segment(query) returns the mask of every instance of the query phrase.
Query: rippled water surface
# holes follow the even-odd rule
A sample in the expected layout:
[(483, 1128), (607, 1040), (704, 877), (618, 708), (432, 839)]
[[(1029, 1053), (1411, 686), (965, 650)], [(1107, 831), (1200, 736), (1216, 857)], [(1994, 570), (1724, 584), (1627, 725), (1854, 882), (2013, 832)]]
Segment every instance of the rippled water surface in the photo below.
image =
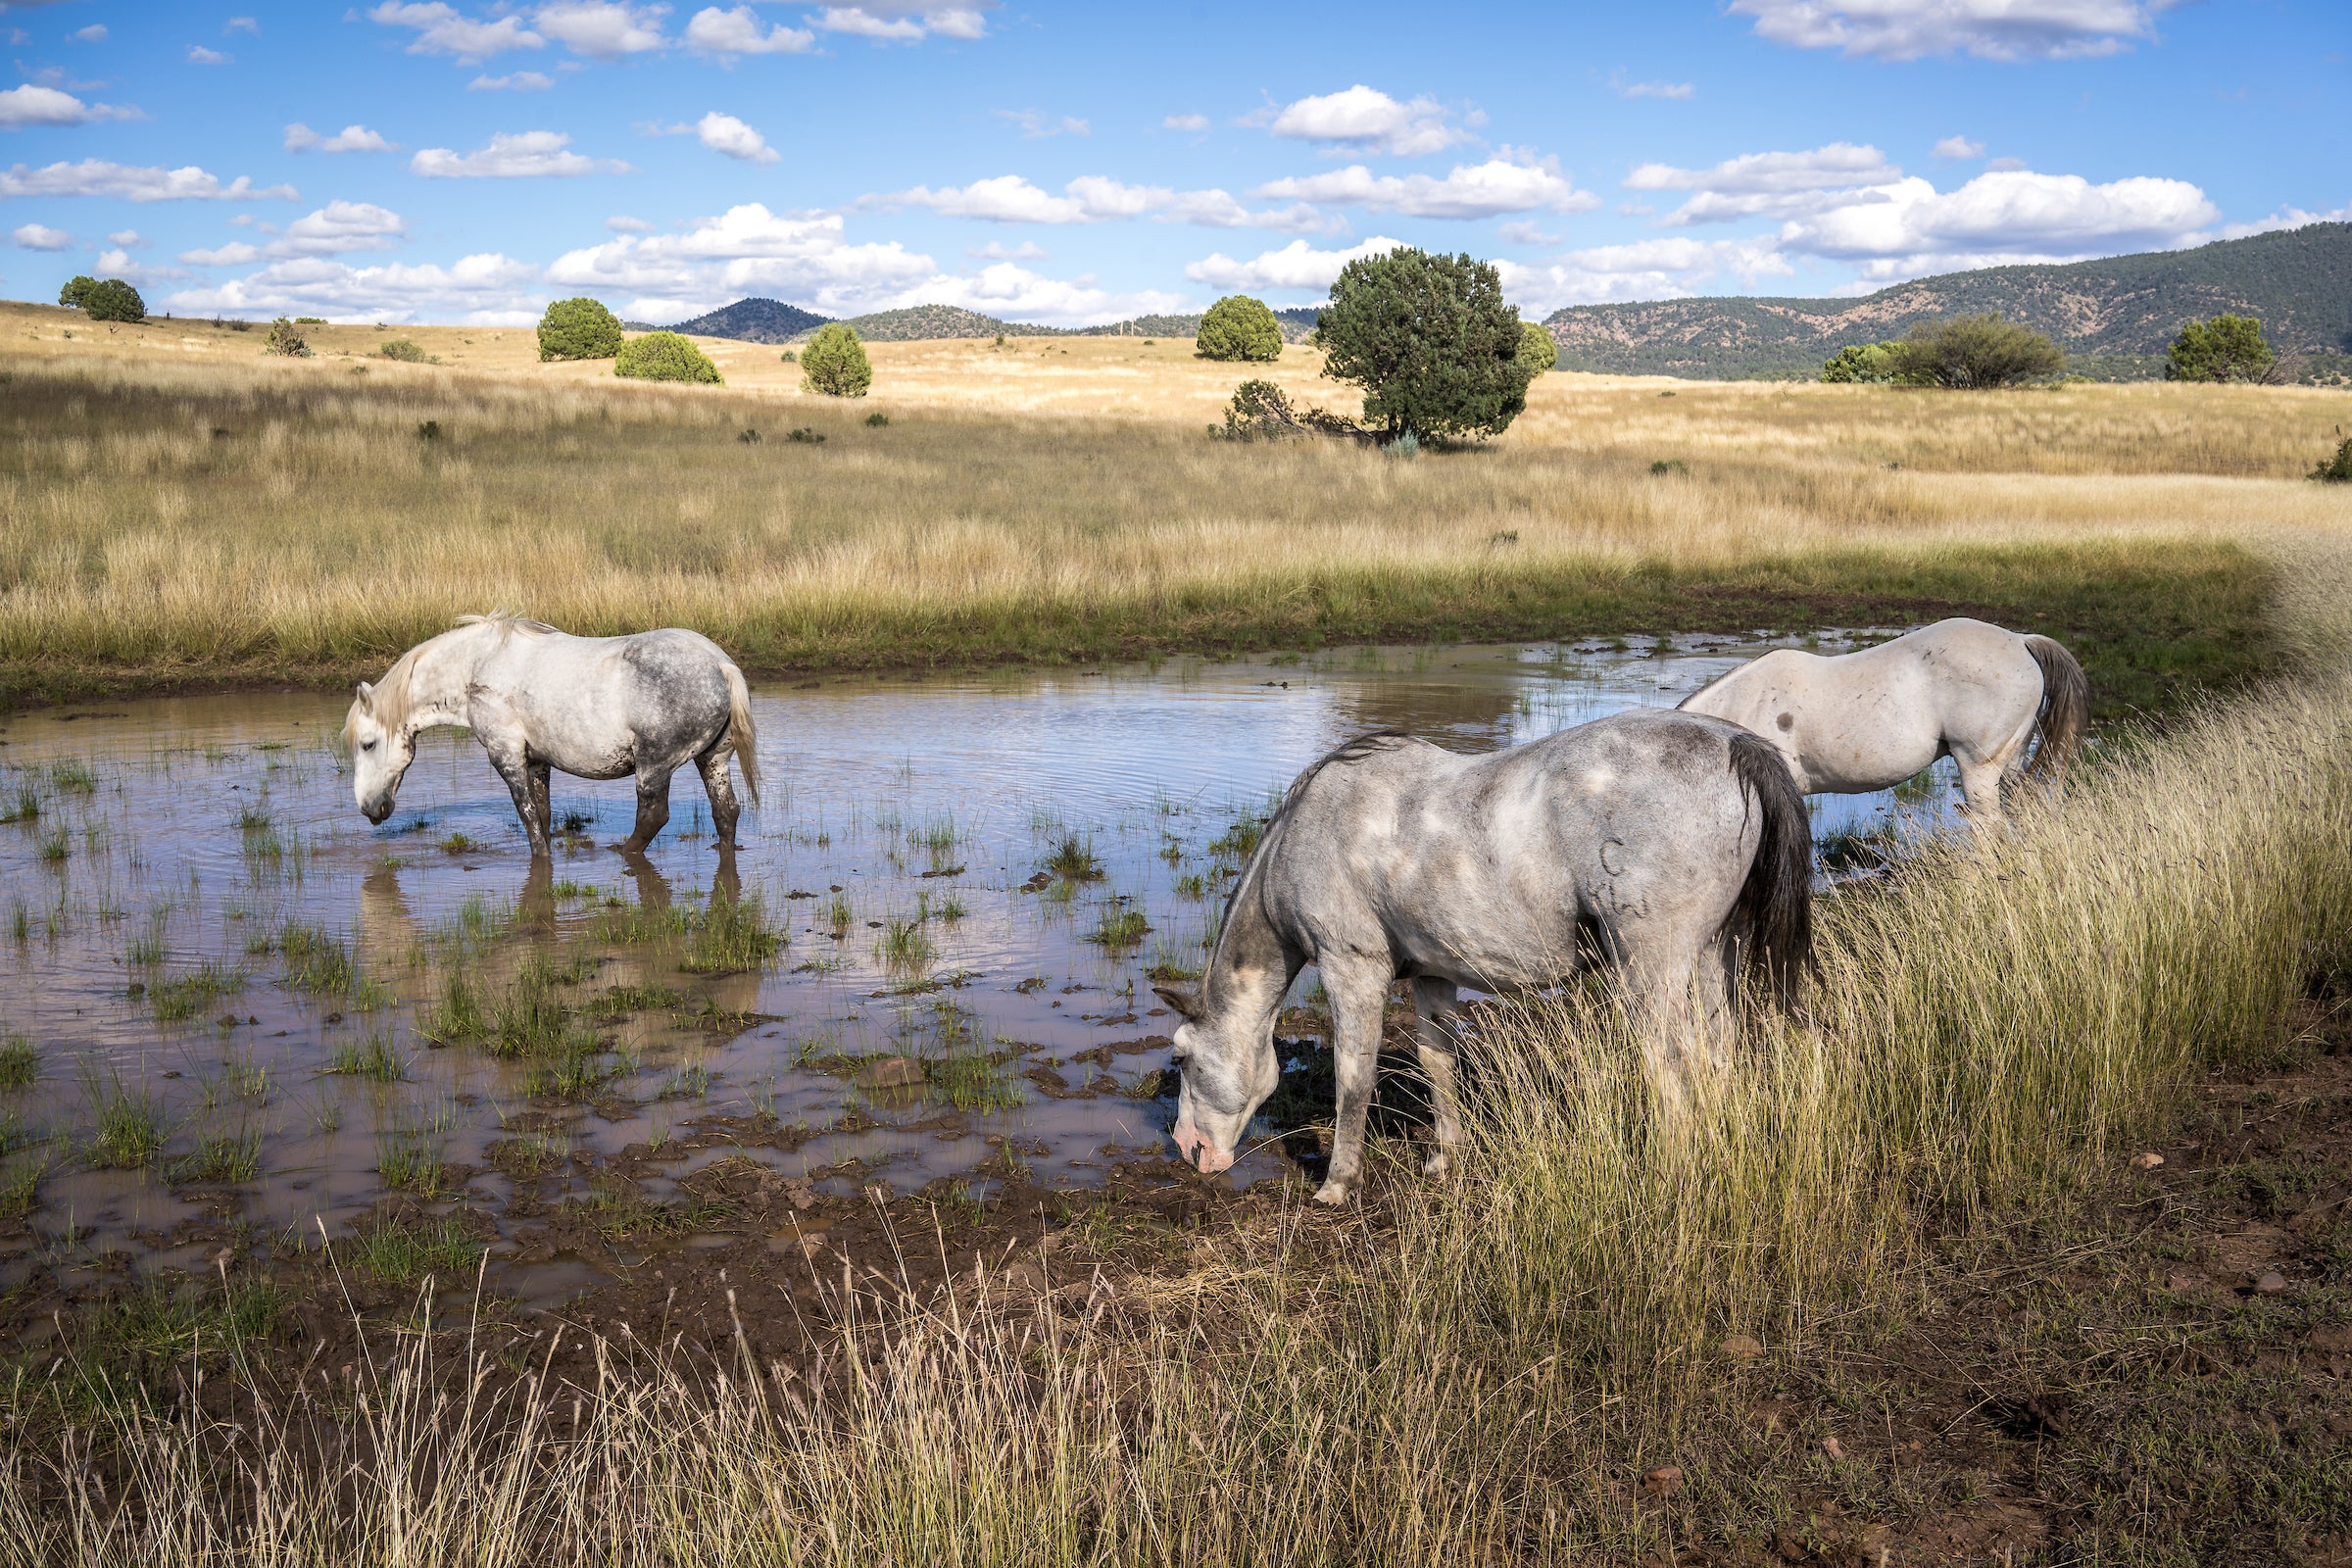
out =
[[(1694, 638), (1665, 642), (1345, 651), (1302, 659), (768, 684), (754, 694), (767, 793), (727, 874), (690, 768), (675, 781), (671, 826), (646, 858), (628, 862), (612, 847), (632, 824), (632, 785), (555, 778), (556, 813), (570, 820), (551, 866), (535, 875), (505, 788), (466, 736), (426, 736), (389, 823), (366, 824), (329, 742), (343, 703), (314, 694), (128, 702), (18, 714), (0, 724), (0, 1208), (31, 1210), (31, 1227), (0, 1245), (0, 1283), (42, 1247), (110, 1266), (189, 1262), (173, 1237), (187, 1219), (225, 1216), (270, 1232), (338, 1232), (394, 1188), (501, 1212), (517, 1173), (581, 1172), (631, 1147), (681, 1178), (740, 1135), (787, 1172), (913, 1188), (955, 1177), (985, 1198), (984, 1162), (1016, 1156), (1047, 1185), (1088, 1185), (1116, 1160), (1164, 1154), (1173, 1102), (1159, 1092), (1170, 1021), (1151, 996), (1149, 974), (1195, 971), (1251, 827), (1299, 768), (1350, 733), (1395, 726), (1466, 751), (1517, 743), (1631, 706), (1668, 706), (1769, 644)], [(739, 883), (739, 901), (786, 942), (764, 962), (716, 939), (708, 911)], [(598, 1265), (511, 1248), (499, 1264), (515, 1290), (560, 1293)], [(1868, 828), (1896, 808), (1888, 796), (1817, 801), (1816, 832)], [(1946, 809), (1941, 782), (1902, 809), (1930, 823)], [(1287, 1168), (1270, 1149), (1237, 1168), (1245, 1183)], [(876, 1085), (874, 1063), (893, 1056), (916, 1083)]]

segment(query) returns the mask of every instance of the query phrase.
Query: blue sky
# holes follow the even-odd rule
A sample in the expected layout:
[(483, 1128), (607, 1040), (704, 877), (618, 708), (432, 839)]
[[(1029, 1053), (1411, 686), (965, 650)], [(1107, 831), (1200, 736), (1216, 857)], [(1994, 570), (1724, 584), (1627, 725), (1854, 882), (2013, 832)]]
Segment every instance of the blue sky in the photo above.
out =
[(1059, 325), (1201, 306), (1228, 291), (1310, 304), (1348, 256), (1398, 241), (1495, 259), (1521, 311), (1698, 293), (1850, 294), (1936, 270), (2188, 245), (2352, 211), (2352, 7), (2343, 0), (1690, 0), (1536, 6), (872, 0), (861, 6), (394, 1), (357, 6), (0, 4), (15, 82), (0, 94), (0, 294), (46, 301), (74, 272), (130, 277), (158, 311), (520, 324), (551, 298), (593, 293), (629, 318), (667, 322), (756, 293), (837, 315), (931, 301)]

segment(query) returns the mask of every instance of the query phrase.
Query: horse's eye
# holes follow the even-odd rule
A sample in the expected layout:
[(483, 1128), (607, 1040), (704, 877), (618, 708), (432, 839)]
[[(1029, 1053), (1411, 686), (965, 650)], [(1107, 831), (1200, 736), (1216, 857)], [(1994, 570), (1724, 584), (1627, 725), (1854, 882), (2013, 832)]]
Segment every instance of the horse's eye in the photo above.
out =
[(377, 742), (371, 739), (362, 742), (362, 751), (372, 751), (376, 748)]

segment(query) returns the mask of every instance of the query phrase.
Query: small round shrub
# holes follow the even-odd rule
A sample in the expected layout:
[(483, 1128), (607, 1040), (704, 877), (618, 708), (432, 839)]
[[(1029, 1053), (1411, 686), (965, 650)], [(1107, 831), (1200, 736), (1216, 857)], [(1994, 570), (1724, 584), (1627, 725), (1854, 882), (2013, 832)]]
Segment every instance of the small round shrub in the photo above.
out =
[(1547, 329), (1538, 322), (1523, 322), (1521, 346), (1517, 355), (1517, 362), (1530, 379), (1547, 372), (1556, 367), (1558, 359), (1558, 344)]
[(305, 338), (290, 319), (281, 316), (273, 320), (265, 348), (265, 353), (285, 357), (311, 357), (312, 352)]
[(424, 363), (428, 357), (422, 347), (413, 340), (402, 338), (383, 342), (380, 351), (382, 358), (405, 363)]
[(622, 344), (615, 355), (616, 376), (662, 381), (720, 384), (724, 381), (714, 364), (685, 336), (671, 331), (656, 331), (640, 335)]
[(872, 378), (871, 365), (856, 330), (845, 322), (832, 322), (818, 329), (800, 354), (805, 388), (834, 397), (861, 397), (867, 394)]
[(1890, 382), (1896, 378), (1896, 355), (1900, 345), (1891, 342), (1842, 346), (1838, 354), (1825, 361), (1820, 379), (1824, 383), (1844, 384), (1858, 383), (1877, 384)]
[(1216, 301), (1205, 314), (1195, 344), (1198, 354), (1215, 361), (1270, 362), (1279, 359), (1284, 344), (1279, 322), (1269, 308), (1257, 299), (1246, 296), (1229, 296)]
[(58, 303), (62, 308), (82, 308), (88, 293), (97, 287), (97, 279), (82, 273), (72, 278), (62, 287)]
[(577, 297), (552, 303), (544, 314), (537, 329), (541, 361), (614, 359), (624, 343), (620, 320), (595, 298)]

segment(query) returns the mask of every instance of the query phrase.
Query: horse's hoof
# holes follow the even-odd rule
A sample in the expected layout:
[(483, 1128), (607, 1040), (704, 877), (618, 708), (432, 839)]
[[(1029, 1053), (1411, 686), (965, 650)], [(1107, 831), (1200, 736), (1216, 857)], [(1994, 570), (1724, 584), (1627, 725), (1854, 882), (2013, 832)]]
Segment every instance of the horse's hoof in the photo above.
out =
[(1350, 1190), (1346, 1184), (1336, 1181), (1330, 1181), (1321, 1186), (1314, 1195), (1315, 1201), (1335, 1206), (1347, 1204), (1350, 1198)]
[(1426, 1157), (1423, 1164), (1423, 1173), (1427, 1178), (1442, 1179), (1448, 1175), (1450, 1170), (1449, 1155), (1444, 1151), (1433, 1152)]

